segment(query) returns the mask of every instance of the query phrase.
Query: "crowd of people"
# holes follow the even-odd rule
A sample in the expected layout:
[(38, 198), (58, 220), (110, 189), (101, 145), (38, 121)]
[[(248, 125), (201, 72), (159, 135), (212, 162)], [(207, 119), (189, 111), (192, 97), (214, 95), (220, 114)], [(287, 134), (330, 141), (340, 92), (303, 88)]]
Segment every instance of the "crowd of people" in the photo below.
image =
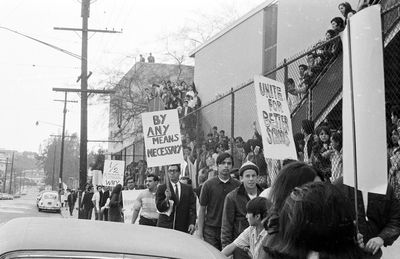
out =
[[(257, 178), (260, 173), (259, 167), (251, 161), (245, 161), (235, 173), (235, 165), (233, 155), (223, 151), (216, 159), (217, 170), (216, 175), (208, 179), (195, 189), (189, 182), (190, 178), (182, 177), (183, 171), (180, 164), (172, 164), (167, 167), (166, 181), (162, 184), (157, 174), (146, 174), (146, 189), (141, 192), (134, 203), (133, 210), (132, 225), (139, 219), (139, 224), (172, 229), (196, 236), (220, 250), (224, 255), (239, 258), (381, 258), (383, 246), (391, 245), (400, 235), (400, 204), (393, 191), (392, 187), (388, 185), (386, 195), (376, 194), (368, 194), (368, 207), (364, 206), (361, 191), (357, 197), (359, 206), (357, 227), (355, 224), (354, 189), (339, 182), (331, 183), (325, 174), (313, 166), (301, 161), (291, 160), (284, 160), (283, 166), (271, 186), (265, 189), (257, 183)], [(97, 192), (93, 192), (93, 187), (88, 184), (82, 196), (81, 212), (90, 219), (91, 213), (95, 213), (95, 219), (119, 222), (123, 222), (122, 186), (118, 185), (111, 191), (97, 185)]]
[(356, 13), (348, 2), (339, 4), (338, 8), (343, 18), (338, 16), (331, 19), (331, 27), (325, 33), (325, 39), (319, 42), (313, 47), (317, 48), (306, 56), (306, 64), (300, 64), (298, 67), (298, 79), (297, 84), (293, 78), (288, 78), (286, 82), (286, 86), (288, 94), (288, 102), (290, 111), (294, 110), (310, 88), (338, 55), (342, 50), (342, 44), (340, 38), (333, 39), (343, 31), (349, 18)]

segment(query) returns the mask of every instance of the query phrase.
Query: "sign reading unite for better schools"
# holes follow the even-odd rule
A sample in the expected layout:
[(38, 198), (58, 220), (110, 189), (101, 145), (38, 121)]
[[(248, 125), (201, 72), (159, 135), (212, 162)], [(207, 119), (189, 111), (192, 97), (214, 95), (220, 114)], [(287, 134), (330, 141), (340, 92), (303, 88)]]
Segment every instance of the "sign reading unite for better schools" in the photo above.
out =
[(106, 160), (104, 161), (103, 180), (103, 185), (105, 186), (109, 186), (113, 187), (119, 184), (123, 185), (125, 163), (124, 161), (116, 160)]
[(293, 139), (292, 128), (289, 109), (287, 102), (284, 85), (281, 83), (262, 76), (254, 76), (254, 83), (257, 107), (257, 112), (263, 143), (264, 154), (266, 158), (279, 159), (285, 159), (289, 158), (293, 159), (297, 159), (294, 141)]
[(142, 116), (143, 132), (145, 140), (145, 151), (148, 167), (160, 166), (172, 164), (180, 164), (183, 160), (183, 154), (180, 127), (177, 109), (167, 110), (153, 112), (143, 113)]

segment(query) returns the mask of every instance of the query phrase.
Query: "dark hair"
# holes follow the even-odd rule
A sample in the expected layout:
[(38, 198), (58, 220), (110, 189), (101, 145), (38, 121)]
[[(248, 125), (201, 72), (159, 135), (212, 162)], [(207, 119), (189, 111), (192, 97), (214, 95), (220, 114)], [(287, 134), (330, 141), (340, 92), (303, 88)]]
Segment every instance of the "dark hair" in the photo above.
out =
[(297, 162), (297, 160), (291, 159), (284, 159), (282, 162), (282, 166), (285, 166), (291, 163), (296, 162)]
[(232, 155), (226, 152), (221, 153), (218, 157), (217, 156), (216, 163), (217, 165), (221, 164), (226, 158), (230, 158), (232, 162), (232, 167), (233, 165), (233, 159)]
[[(328, 136), (329, 134), (329, 138), (331, 136), (331, 132), (329, 127), (327, 126), (319, 126), (319, 128), (318, 126), (316, 130), (315, 130), (317, 135), (319, 136), (322, 131), (324, 131)], [(328, 141), (330, 141), (329, 139)]]
[(220, 130), (220, 134), (222, 131), (225, 135), (225, 131), (224, 130)]
[(258, 213), (261, 217), (261, 219), (265, 218), (267, 215), (272, 205), (272, 203), (267, 199), (263, 197), (257, 197), (247, 202), (246, 207), (246, 212), (249, 213), (253, 214), (253, 216), (258, 215)]
[(334, 22), (342, 29), (344, 28), (344, 24), (345, 24), (344, 20), (340, 17), (334, 17), (331, 21), (331, 23)]
[(337, 32), (336, 31), (332, 29), (329, 29), (325, 32), (331, 36), (331, 38), (335, 37), (337, 34)]
[(304, 64), (301, 64), (297, 67), (302, 68), (305, 70), (309, 69), (308, 68), (308, 66)]
[(115, 193), (116, 194), (117, 194), (121, 193), (122, 189), (122, 185), (121, 184), (117, 184), (113, 190), (111, 195)]
[(301, 123), (302, 128), (306, 134), (312, 134), (314, 131), (314, 122), (310, 120), (306, 120), (308, 119), (304, 120)]
[(212, 129), (214, 129), (218, 130), (217, 126), (213, 126)]
[(294, 188), (302, 185), (306, 183), (314, 181), (315, 177), (318, 176), (317, 171), (313, 167), (306, 164), (302, 162), (294, 162), (288, 164), (282, 168), (278, 174), (274, 183), (271, 188), (270, 196), (273, 203), (274, 211), (279, 212), (281, 209), (286, 198)]
[(350, 202), (337, 186), (327, 183), (317, 183), (313, 182), (294, 189), (287, 198), (282, 208), (279, 220), (279, 230), (275, 238), (279, 240), (271, 249), (281, 254), (298, 258), (306, 258), (309, 251), (315, 251), (319, 252), (319, 258), (328, 258), (332, 259), (347, 258), (359, 258), (361, 251), (358, 246), (354, 241), (356, 233), (356, 228), (354, 221), (352, 206)]
[(235, 138), (235, 142), (236, 141), (240, 140), (238, 141), (243, 142), (243, 138), (239, 136)]
[(332, 139), (333, 140), (339, 144), (338, 150), (339, 152), (342, 148), (342, 135), (340, 133), (336, 132), (334, 132), (331, 137)]
[(294, 78), (288, 78), (286, 82), (286, 84), (294, 84), (295, 83), (293, 79)]
[(400, 106), (396, 106), (398, 105), (391, 107), (390, 111), (392, 115), (393, 114), (394, 116), (398, 116), (396, 117), (400, 118)]
[(342, 2), (344, 3), (341, 3), (338, 5), (338, 9), (342, 4), (345, 8), (345, 13), (343, 15), (347, 20), (347, 17), (349, 13), (354, 13), (352, 14), (356, 13), (356, 11), (352, 9), (351, 4), (347, 2)]
[(177, 166), (179, 171), (181, 170), (181, 168), (180, 164), (172, 164), (167, 167), (172, 166)]
[(159, 181), (159, 177), (156, 175), (152, 173), (150, 174), (149, 174), (146, 176), (147, 178), (152, 177), (154, 181)]

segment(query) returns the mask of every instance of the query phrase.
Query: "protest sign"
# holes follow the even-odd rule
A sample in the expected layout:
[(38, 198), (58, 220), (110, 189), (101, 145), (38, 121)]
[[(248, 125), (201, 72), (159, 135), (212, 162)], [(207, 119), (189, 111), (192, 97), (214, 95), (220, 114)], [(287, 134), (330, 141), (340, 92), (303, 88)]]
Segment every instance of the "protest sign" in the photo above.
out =
[(152, 167), (173, 164), (179, 164), (183, 162), (183, 154), (181, 136), (180, 127), (177, 109), (167, 110), (153, 112), (143, 113), (142, 116), (143, 131), (145, 140), (145, 153), (148, 167)]
[[(122, 193), (123, 204), (124, 216), (124, 223), (126, 223), (131, 224), (133, 213), (134, 205), (137, 198), (139, 194), (146, 190), (123, 190)], [(134, 223), (138, 224), (139, 220), (135, 220), (137, 221)]]
[(116, 160), (106, 160), (104, 161), (103, 180), (103, 185), (106, 186), (111, 186), (113, 187), (119, 184), (123, 185), (124, 173), (125, 163), (124, 161)]
[[(387, 185), (387, 160), (385, 98), (385, 88), (381, 23), (381, 9), (378, 4), (365, 9), (353, 16), (342, 35), (343, 50), (343, 172), (344, 184), (355, 187), (355, 173), (357, 173), (358, 189), (364, 192), (385, 194)], [(366, 195), (362, 195), (365, 200)]]
[(263, 143), (264, 154), (265, 158), (280, 159), (285, 159), (289, 158), (293, 159), (297, 159), (292, 129), (290, 114), (285, 93), (285, 89), (283, 84), (274, 80), (261, 76), (254, 76), (254, 83), (257, 107), (257, 112)]

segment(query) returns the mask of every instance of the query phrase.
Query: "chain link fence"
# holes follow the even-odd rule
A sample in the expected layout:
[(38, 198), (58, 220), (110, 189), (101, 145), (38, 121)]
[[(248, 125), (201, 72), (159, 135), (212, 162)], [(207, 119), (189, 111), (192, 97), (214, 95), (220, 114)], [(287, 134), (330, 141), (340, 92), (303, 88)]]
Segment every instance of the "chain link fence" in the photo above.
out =
[[(291, 112), (293, 131), (297, 148), (301, 149), (304, 140), (300, 133), (302, 121), (306, 119), (313, 122), (317, 133), (325, 130), (328, 136), (335, 135), (336, 141), (342, 141), (338, 137), (342, 129), (342, 75), (343, 61), (340, 36), (331, 31), (327, 31), (324, 39), (314, 44), (308, 49), (284, 61), (275, 68), (264, 75), (285, 84), (290, 112)], [(192, 155), (197, 161), (196, 167), (198, 180), (195, 186), (216, 167), (215, 162), (211, 159), (213, 155), (223, 151), (227, 151), (233, 154), (235, 162), (234, 167), (238, 168), (245, 160), (246, 154), (253, 152), (254, 144), (259, 144), (253, 123), (257, 120), (256, 103), (253, 82), (249, 81), (207, 104), (180, 118), (184, 146), (190, 146)], [(400, 151), (398, 159), (393, 157), (399, 135), (397, 129), (393, 132), (390, 110), (400, 104), (400, 92), (398, 88), (400, 81), (400, 40), (399, 31), (400, 3), (396, 0), (381, 1), (383, 26), (385, 78), (386, 96), (386, 111), (388, 130), (388, 147), (389, 157), (392, 161), (391, 168), (398, 164), (400, 169)], [(264, 168), (268, 178), (259, 180), (266, 185), (270, 185), (281, 166), (282, 161), (270, 160), (262, 162), (256, 160), (259, 165)], [(143, 149), (134, 153), (134, 157), (139, 156), (144, 160), (143, 153), (144, 145), (136, 143), (134, 150)], [(156, 100), (151, 103), (149, 110), (160, 110), (163, 104)], [(322, 170), (329, 166), (333, 170), (336, 164), (318, 162), (318, 167)], [(162, 175), (163, 169), (155, 169)], [(210, 172), (205, 175), (204, 167)]]

